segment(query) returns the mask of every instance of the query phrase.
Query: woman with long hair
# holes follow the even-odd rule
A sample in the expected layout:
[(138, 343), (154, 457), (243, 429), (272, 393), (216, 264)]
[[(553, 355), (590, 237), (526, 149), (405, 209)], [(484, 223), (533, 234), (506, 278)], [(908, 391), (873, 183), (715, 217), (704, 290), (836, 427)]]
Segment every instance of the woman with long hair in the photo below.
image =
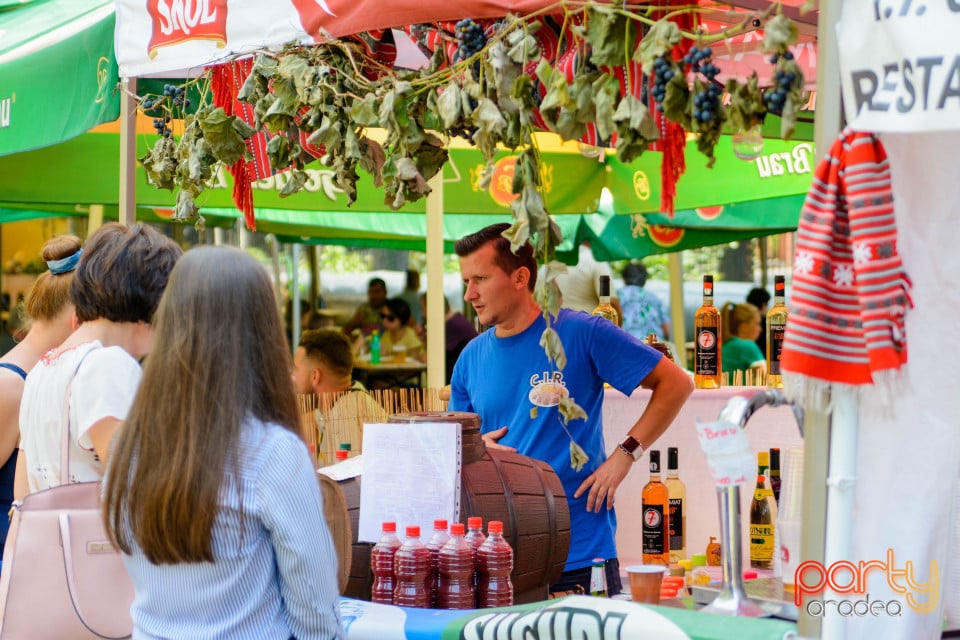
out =
[(223, 638), (331, 639), (344, 637), (338, 611), (337, 558), (323, 514), (322, 499), (310, 455), (299, 431), (299, 415), (290, 373), (291, 362), (270, 279), (262, 265), (239, 250), (226, 247), (202, 247), (191, 250), (177, 263), (155, 318), (157, 347), (145, 362), (142, 388), (115, 443), (108, 467), (104, 497), (104, 520), (123, 556), (137, 594), (131, 610), (137, 636), (194, 639)]
[[(14, 484), (18, 453), (17, 447), (20, 435), (19, 414), (26, 376), (46, 352), (63, 342), (76, 327), (74, 308), (69, 293), (75, 270), (81, 254), (81, 239), (72, 235), (62, 235), (50, 239), (43, 245), (41, 256), (48, 266), (48, 271), (40, 275), (34, 283), (26, 299), (25, 307), (30, 320), (30, 328), (25, 337), (0, 359), (0, 469), (0, 508), (4, 514), (9, 511), (14, 497)], [(0, 517), (0, 558), (2, 554), (9, 523), (8, 518)]]

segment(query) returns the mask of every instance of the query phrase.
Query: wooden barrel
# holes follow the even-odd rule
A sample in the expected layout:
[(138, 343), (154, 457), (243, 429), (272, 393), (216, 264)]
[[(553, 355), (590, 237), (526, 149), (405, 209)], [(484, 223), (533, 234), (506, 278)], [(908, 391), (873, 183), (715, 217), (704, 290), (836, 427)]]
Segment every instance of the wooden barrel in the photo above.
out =
[[(504, 535), (514, 550), (514, 569), (511, 577), (514, 587), (516, 603), (536, 602), (548, 598), (548, 585), (558, 578), (566, 562), (570, 537), (569, 512), (564, 490), (557, 475), (548, 464), (513, 452), (486, 448), (480, 434), (479, 415), (462, 412), (418, 412), (391, 415), (388, 421), (397, 423), (456, 422), (461, 424), (461, 521), (465, 523), (468, 516), (481, 516), (485, 522), (500, 520), (504, 525)], [(338, 483), (346, 499), (353, 529), (351, 567), (345, 596), (369, 600), (372, 581), (370, 566), (370, 550), (373, 545), (357, 542), (360, 494), (360, 477)]]
[(352, 542), (355, 538), (354, 529), (351, 525), (346, 499), (337, 482), (323, 473), (317, 473), (324, 505), (324, 516), (331, 534), (332, 541), (337, 554), (338, 564), (338, 587), (340, 593), (345, 595), (351, 564), (351, 558)]

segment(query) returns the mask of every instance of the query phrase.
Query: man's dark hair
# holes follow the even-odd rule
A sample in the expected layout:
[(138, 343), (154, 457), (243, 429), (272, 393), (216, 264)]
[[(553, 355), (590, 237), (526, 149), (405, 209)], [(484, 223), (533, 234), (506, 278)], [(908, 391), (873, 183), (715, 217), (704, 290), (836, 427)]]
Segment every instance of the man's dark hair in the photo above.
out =
[(512, 226), (507, 223), (498, 223), (484, 228), (474, 233), (463, 237), (455, 243), (455, 251), (458, 256), (464, 257), (474, 253), (487, 244), (492, 242), (496, 255), (495, 262), (505, 273), (510, 274), (522, 267), (526, 267), (530, 274), (528, 281), (528, 290), (533, 291), (535, 287), (537, 276), (537, 266), (531, 243), (527, 241), (514, 253), (511, 249), (510, 241), (502, 234)]
[(386, 284), (383, 279), (378, 277), (373, 277), (375, 278), (370, 279), (368, 283), (368, 288), (378, 285), (386, 289)]
[(623, 268), (622, 275), (625, 284), (643, 287), (647, 281), (648, 273), (644, 265), (635, 263), (630, 263)]
[(771, 296), (766, 289), (757, 287), (750, 290), (746, 297), (746, 302), (752, 304), (759, 309), (768, 303), (771, 298)]
[(301, 335), (299, 346), (304, 348), (307, 356), (322, 363), (335, 374), (342, 377), (351, 375), (353, 368), (353, 355), (349, 338), (337, 329), (316, 329), (304, 331)]

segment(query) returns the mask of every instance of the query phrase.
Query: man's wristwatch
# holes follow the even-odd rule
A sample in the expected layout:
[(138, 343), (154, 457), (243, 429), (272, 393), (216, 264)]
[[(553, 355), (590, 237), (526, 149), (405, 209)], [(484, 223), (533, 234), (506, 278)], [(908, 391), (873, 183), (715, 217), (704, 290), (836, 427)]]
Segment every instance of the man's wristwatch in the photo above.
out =
[(643, 448), (640, 442), (633, 437), (628, 435), (618, 446), (619, 449), (631, 457), (632, 457), (634, 462), (639, 461), (643, 454)]

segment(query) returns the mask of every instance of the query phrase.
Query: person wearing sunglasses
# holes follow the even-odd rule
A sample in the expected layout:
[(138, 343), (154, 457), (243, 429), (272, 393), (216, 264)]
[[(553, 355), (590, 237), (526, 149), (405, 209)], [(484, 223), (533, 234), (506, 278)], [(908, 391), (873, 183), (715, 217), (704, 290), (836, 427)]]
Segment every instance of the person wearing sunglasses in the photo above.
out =
[[(381, 341), (381, 351), (385, 354), (395, 354), (395, 347), (405, 348), (408, 357), (418, 359), (423, 349), (423, 345), (414, 328), (410, 326), (411, 310), (407, 302), (400, 298), (392, 298), (385, 301), (380, 314), (382, 325), (384, 329)], [(396, 349), (397, 352), (404, 349)]]

